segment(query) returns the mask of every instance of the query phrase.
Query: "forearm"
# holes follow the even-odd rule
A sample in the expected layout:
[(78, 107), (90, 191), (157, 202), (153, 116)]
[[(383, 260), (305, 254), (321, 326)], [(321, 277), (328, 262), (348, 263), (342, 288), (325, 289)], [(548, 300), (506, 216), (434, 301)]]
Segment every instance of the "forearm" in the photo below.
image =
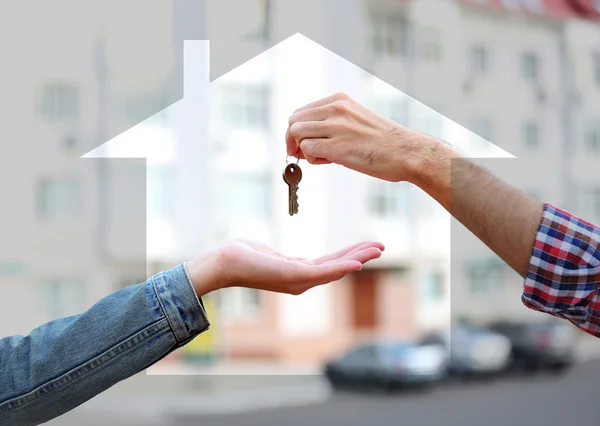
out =
[(27, 336), (14, 336), (0, 340), (0, 423), (24, 425), (41, 423), (65, 413), (119, 382), (147, 368), (210, 327), (206, 315), (184, 268), (182, 264), (172, 270), (158, 274), (144, 283), (125, 288), (101, 300), (83, 314), (50, 322), (35, 329)]
[(486, 170), (434, 140), (427, 148), (428, 152), (415, 166), (411, 181), (433, 197), (460, 222), (524, 278), (522, 301), (529, 308), (568, 320), (589, 334), (600, 337), (600, 249), (598, 241), (599, 228), (551, 205), (539, 203), (518, 190), (503, 182)]
[(429, 144), (428, 153), (421, 158), (411, 181), (435, 199), (460, 222), (518, 273), (524, 278), (527, 273), (536, 234), (542, 218), (543, 205), (517, 189), (505, 183), (483, 168), (434, 140), (430, 139), (424, 144)]

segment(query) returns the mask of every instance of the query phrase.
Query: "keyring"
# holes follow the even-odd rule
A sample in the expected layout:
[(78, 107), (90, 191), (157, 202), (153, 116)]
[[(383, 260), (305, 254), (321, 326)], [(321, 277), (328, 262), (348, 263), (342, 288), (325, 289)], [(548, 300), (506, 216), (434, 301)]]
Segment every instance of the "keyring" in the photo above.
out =
[[(289, 157), (286, 153), (286, 164), (289, 164), (288, 157)], [(298, 165), (300, 160), (299, 156), (298, 155), (297, 160), (295, 164)]]

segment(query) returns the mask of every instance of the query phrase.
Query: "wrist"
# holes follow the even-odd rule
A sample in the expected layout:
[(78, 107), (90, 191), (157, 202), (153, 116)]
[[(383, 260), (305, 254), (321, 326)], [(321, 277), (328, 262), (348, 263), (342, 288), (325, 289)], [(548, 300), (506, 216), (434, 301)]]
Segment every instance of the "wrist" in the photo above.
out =
[(222, 288), (226, 286), (225, 279), (221, 262), (220, 254), (220, 250), (214, 250), (205, 254), (196, 257), (186, 262), (186, 268), (193, 287), (198, 297), (201, 297), (211, 292)]
[(430, 136), (421, 134), (415, 138), (418, 147), (406, 162), (408, 175), (407, 181), (415, 185), (434, 198), (444, 207), (449, 210), (452, 176), (452, 160), (462, 157), (458, 151), (451, 145), (443, 141), (438, 140)]

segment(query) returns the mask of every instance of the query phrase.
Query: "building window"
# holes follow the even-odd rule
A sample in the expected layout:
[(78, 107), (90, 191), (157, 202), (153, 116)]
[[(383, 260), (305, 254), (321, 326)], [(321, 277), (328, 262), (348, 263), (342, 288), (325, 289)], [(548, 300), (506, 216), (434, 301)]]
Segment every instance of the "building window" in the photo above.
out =
[(47, 315), (51, 318), (62, 318), (80, 313), (85, 310), (85, 291), (84, 284), (76, 280), (70, 280), (52, 279), (42, 283), (44, 298), (46, 302)]
[(270, 101), (269, 97), (270, 91), (268, 87), (263, 85), (254, 86), (250, 85), (228, 85), (221, 88), (221, 107), (226, 126), (230, 126), (238, 128), (250, 128), (267, 129), (269, 126), (270, 111), (269, 107)]
[(600, 52), (594, 52), (593, 55), (593, 75), (594, 81), (596, 85), (600, 86)]
[(251, 18), (251, 29), (246, 36), (247, 39), (252, 41), (267, 42), (270, 38), (270, 26), (272, 5), (270, 0), (254, 0), (251, 4), (256, 12)]
[(442, 299), (444, 295), (444, 285), (443, 274), (439, 271), (433, 269), (429, 269), (421, 273), (419, 287), (421, 294), (422, 300), (429, 303), (438, 301)]
[(493, 290), (497, 286), (502, 284), (506, 279), (506, 270), (507, 266), (495, 257), (491, 258), (483, 258), (474, 260), (469, 264), (470, 290), (471, 294), (476, 295), (482, 295), (487, 294)]
[(435, 199), (419, 188), (413, 186), (411, 189), (412, 193), (411, 202), (411, 206), (414, 206), (414, 212), (418, 212), (418, 220), (423, 221), (428, 220), (436, 221), (442, 219), (447, 212)]
[(138, 93), (127, 95), (124, 100), (124, 115), (127, 120), (136, 124), (146, 120), (152, 117), (152, 121), (160, 125), (166, 124), (167, 114), (166, 107), (168, 106), (165, 98), (163, 94), (149, 93)]
[(540, 76), (540, 63), (539, 56), (536, 54), (531, 52), (523, 53), (521, 60), (522, 72), (524, 78), (529, 81), (533, 83), (538, 83)]
[(487, 47), (480, 45), (476, 45), (471, 48), (471, 70), (476, 73), (481, 74), (486, 73), (489, 69), (490, 64), (489, 54)]
[(66, 150), (70, 150), (74, 149), (77, 145), (77, 138), (72, 135), (68, 135), (63, 138), (63, 146)]
[(371, 35), (369, 44), (372, 50), (377, 57), (408, 57), (410, 54), (410, 46), (409, 39), (410, 35), (409, 26), (407, 20), (401, 17), (381, 16), (371, 16), (370, 22), (371, 26)]
[(255, 316), (259, 311), (261, 306), (260, 299), (260, 294), (259, 290), (240, 287), (233, 287), (222, 290), (222, 295), (221, 295), (223, 314), (230, 319), (238, 319), (251, 316)]
[(408, 188), (406, 185), (383, 181), (376, 181), (371, 183), (371, 187), (368, 192), (368, 203), (369, 213), (373, 216), (381, 218), (404, 218), (408, 216), (409, 196)]
[(76, 219), (81, 215), (82, 203), (82, 191), (80, 183), (77, 179), (71, 178), (48, 178), (41, 180), (38, 184), (37, 198), (38, 206), (38, 213), (40, 218), (46, 220), (68, 219), (71, 220)]
[(539, 127), (537, 123), (533, 122), (528, 122), (523, 125), (523, 137), (525, 145), (530, 148), (534, 149), (538, 147), (539, 141)]
[(578, 215), (590, 221), (598, 221), (600, 218), (600, 187), (580, 187), (577, 192), (577, 199)]
[(441, 40), (441, 30), (436, 27), (421, 28), (420, 35), (419, 51), (421, 59), (431, 62), (440, 62), (442, 53)]
[(600, 126), (593, 126), (585, 133), (585, 142), (586, 150), (596, 153), (600, 153)]
[(268, 222), (271, 216), (271, 195), (270, 180), (268, 176), (257, 174), (244, 174), (236, 175), (230, 174), (223, 177), (219, 185), (220, 205), (221, 206), (220, 217), (229, 222), (234, 221), (255, 221)]
[[(482, 138), (488, 141), (491, 141), (493, 137), (493, 125), (490, 119), (486, 117), (477, 117), (471, 120), (471, 131), (481, 138)], [(480, 142), (478, 138), (475, 138), (476, 142)]]
[(9, 259), (3, 257), (0, 261), (0, 276), (18, 275), (24, 273), (26, 269), (25, 265), (22, 261)]
[(42, 87), (39, 105), (39, 112), (45, 119), (52, 120), (73, 120), (78, 118), (79, 110), (79, 90), (76, 85), (66, 84), (49, 84)]

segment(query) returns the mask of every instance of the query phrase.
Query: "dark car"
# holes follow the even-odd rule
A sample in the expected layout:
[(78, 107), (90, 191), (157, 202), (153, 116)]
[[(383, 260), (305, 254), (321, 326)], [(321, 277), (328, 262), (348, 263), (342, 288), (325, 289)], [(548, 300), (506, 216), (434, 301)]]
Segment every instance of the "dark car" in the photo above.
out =
[(512, 367), (530, 372), (545, 369), (556, 372), (566, 371), (574, 362), (576, 335), (576, 329), (571, 324), (564, 320), (552, 318), (544, 321), (529, 323), (514, 323), (504, 322), (491, 325), (493, 330), (506, 336), (512, 342)]
[(364, 388), (377, 388), (389, 390), (399, 387), (414, 386), (412, 387), (428, 388), (443, 378), (446, 370), (445, 365), (445, 355), (439, 346), (431, 345), (422, 345), (407, 341), (397, 341), (395, 342), (380, 342), (368, 343), (357, 346), (325, 365), (324, 373), (333, 388), (348, 386)]

